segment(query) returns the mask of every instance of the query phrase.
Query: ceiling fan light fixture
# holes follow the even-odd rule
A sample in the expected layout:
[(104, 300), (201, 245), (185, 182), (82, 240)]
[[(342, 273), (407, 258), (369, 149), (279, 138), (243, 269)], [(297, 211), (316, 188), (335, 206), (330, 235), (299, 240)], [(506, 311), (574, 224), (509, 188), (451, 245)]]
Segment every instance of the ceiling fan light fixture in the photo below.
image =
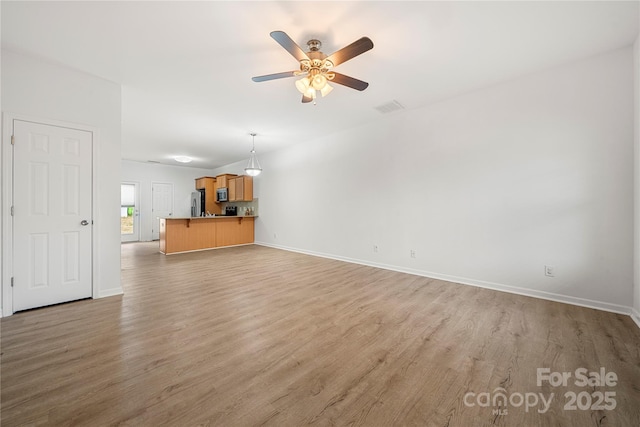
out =
[(304, 95), (310, 98), (315, 99), (316, 99), (316, 91), (311, 85), (307, 90)]
[(255, 153), (255, 139), (256, 133), (251, 133), (253, 144), (250, 157), (247, 165), (244, 170), (246, 174), (253, 177), (259, 175), (262, 171), (262, 169)]
[(327, 83), (320, 91), (323, 97), (329, 94), (333, 89), (334, 88)]
[(296, 81), (295, 84), (298, 91), (303, 94), (306, 93), (309, 88), (310, 85), (308, 77), (304, 77)]
[(325, 86), (327, 83), (327, 79), (323, 74), (319, 73), (314, 76), (312, 81), (311, 84), (315, 90), (322, 90)]
[(331, 82), (360, 91), (365, 90), (369, 85), (368, 83), (333, 71), (335, 67), (360, 55), (374, 48), (373, 42), (367, 37), (363, 37), (328, 56), (320, 51), (322, 44), (318, 39), (311, 39), (306, 43), (309, 49), (306, 53), (289, 35), (282, 31), (271, 31), (270, 36), (297, 60), (299, 65), (299, 70), (288, 71), (260, 76), (252, 77), (253, 82), (259, 82), (283, 78), (304, 76), (295, 82), (296, 88), (302, 95), (302, 103), (308, 103), (316, 99), (318, 90), (324, 96), (328, 95), (333, 89), (327, 82)]

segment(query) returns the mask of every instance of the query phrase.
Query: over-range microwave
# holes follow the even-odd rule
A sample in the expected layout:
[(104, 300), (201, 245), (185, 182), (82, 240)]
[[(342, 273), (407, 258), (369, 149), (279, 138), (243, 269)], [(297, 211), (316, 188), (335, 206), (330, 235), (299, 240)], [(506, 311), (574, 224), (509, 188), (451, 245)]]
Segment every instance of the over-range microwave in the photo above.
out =
[(218, 202), (224, 202), (228, 201), (228, 189), (226, 188), (219, 188), (217, 189), (216, 200)]

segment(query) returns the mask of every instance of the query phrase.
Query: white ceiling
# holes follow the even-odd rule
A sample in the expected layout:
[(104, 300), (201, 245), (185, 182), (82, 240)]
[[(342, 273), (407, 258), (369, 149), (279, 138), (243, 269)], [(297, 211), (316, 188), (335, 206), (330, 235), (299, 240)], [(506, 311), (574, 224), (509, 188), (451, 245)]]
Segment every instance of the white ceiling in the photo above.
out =
[[(256, 152), (263, 153), (382, 118), (376, 107), (396, 100), (409, 110), (518, 76), (632, 44), (639, 32), (639, 1), (632, 1), (436, 2), (367, 1), (343, 2), (200, 1), (196, 2), (18, 2), (2, 1), (2, 47), (67, 65), (122, 85), (122, 158), (175, 164), (174, 155), (187, 155), (196, 159), (190, 166), (210, 169), (247, 158), (251, 145), (250, 132), (256, 132)], [(319, 38), (327, 55), (366, 35), (374, 41), (374, 49), (337, 67), (337, 71), (371, 83), (363, 93), (337, 84), (334, 91), (314, 104), (302, 104), (292, 78), (256, 83), (250, 77), (297, 69), (297, 61), (268, 35), (273, 30), (283, 30), (306, 51), (306, 40)]]

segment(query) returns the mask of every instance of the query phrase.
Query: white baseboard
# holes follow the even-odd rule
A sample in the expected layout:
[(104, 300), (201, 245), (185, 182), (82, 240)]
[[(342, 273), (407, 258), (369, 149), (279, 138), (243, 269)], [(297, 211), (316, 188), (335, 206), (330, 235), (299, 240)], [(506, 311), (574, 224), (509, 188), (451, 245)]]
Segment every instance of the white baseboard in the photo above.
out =
[(640, 316), (636, 311), (634, 319), (633, 309), (630, 307), (598, 301), (524, 288), (460, 277), (441, 274), (432, 272), (376, 263), (310, 251), (262, 242), (254, 242), (258, 245), (294, 252), (331, 259), (405, 273), (462, 284), (531, 297), (611, 312), (621, 314), (630, 315), (640, 328)]
[[(115, 289), (110, 289), (103, 291), (102, 290), (96, 298), (101, 298), (119, 295), (121, 295), (124, 293), (122, 289), (123, 288), (113, 288)], [(1, 307), (0, 310), (0, 318), (4, 318), (3, 313)], [(8, 313), (7, 317), (10, 315)]]
[(124, 294), (123, 290), (120, 286), (120, 288), (116, 288), (104, 290), (99, 291), (97, 298), (102, 298)]
[(640, 313), (639, 311), (635, 309), (631, 309), (631, 313), (630, 315), (632, 319), (637, 325), (640, 329)]

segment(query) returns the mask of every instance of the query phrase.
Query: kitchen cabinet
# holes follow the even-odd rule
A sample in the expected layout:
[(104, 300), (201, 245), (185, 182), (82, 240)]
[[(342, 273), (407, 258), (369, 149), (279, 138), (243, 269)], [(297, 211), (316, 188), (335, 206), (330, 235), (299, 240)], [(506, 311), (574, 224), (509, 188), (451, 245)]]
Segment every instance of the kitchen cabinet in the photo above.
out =
[(248, 217), (236, 217), (234, 218), (227, 218), (223, 221), (217, 221), (216, 240), (216, 246), (220, 247), (247, 244), (254, 243), (254, 218)]
[(222, 174), (217, 176), (216, 177), (217, 187), (220, 188), (229, 188), (229, 180), (238, 176), (234, 174)]
[(205, 213), (216, 214), (221, 214), (221, 209), (220, 205), (216, 201), (216, 192), (217, 188), (216, 183), (216, 179), (212, 177), (203, 177), (195, 179), (195, 186), (196, 190), (200, 191), (204, 191), (205, 195)]
[(253, 201), (253, 177), (245, 175), (241, 175), (243, 176), (238, 176), (229, 180), (229, 202), (246, 201)]
[(221, 247), (250, 244), (254, 243), (254, 233), (255, 217), (233, 217), (215, 216), (203, 218), (160, 218), (160, 234), (159, 249), (161, 253), (168, 254), (210, 249)]
[(228, 194), (228, 198), (229, 202), (233, 202), (238, 201), (238, 187), (236, 184), (236, 178), (234, 178), (229, 180)]
[(212, 179), (216, 179), (212, 177), (203, 177), (195, 179), (195, 186), (196, 190), (204, 190), (206, 187), (207, 180)]
[(215, 224), (207, 220), (207, 218), (181, 219), (164, 219), (160, 218), (160, 235), (159, 246), (160, 252), (166, 254), (207, 249), (216, 247), (216, 231)]

